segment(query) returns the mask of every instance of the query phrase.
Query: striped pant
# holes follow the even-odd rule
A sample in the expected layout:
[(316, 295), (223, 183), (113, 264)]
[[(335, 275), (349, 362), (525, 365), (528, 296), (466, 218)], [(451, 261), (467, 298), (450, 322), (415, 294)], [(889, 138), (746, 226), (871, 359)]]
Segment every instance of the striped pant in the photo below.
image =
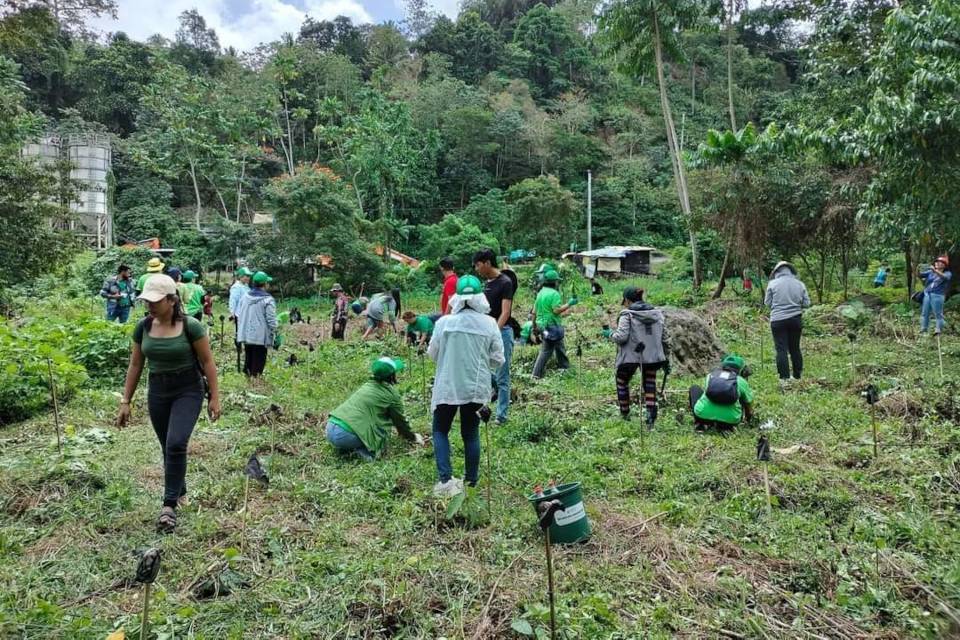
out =
[[(640, 368), (639, 364), (628, 363), (619, 366), (616, 371), (616, 379), (617, 399), (621, 414), (625, 416), (629, 416), (631, 403), (630, 388), (630, 382), (636, 372)], [(650, 369), (644, 366), (642, 384), (643, 403), (647, 411), (647, 420), (652, 423), (656, 420), (658, 408), (656, 394), (656, 384), (657, 368), (651, 365)]]

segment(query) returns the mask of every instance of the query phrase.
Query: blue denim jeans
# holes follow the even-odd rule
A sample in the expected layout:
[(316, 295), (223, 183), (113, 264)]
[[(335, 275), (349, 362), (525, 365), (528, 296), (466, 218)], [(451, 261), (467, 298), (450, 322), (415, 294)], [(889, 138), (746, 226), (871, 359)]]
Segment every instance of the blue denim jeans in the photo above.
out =
[(327, 439), (339, 453), (355, 453), (362, 459), (366, 461), (374, 461), (374, 456), (365, 446), (360, 438), (351, 432), (347, 431), (335, 423), (328, 421), (326, 427), (326, 435)]
[(514, 334), (512, 328), (508, 327), (501, 328), (501, 336), (503, 344), (505, 362), (496, 372), (493, 377), (493, 381), (498, 393), (496, 413), (496, 419), (500, 422), (506, 421), (510, 402), (510, 387), (511, 381), (510, 370), (514, 345)]
[(921, 312), (921, 332), (927, 332), (931, 313), (935, 314), (936, 324), (936, 330), (938, 333), (942, 331), (944, 326), (944, 309), (945, 297), (943, 294), (927, 293), (924, 295)]
[(109, 323), (115, 320), (122, 324), (127, 322), (130, 312), (130, 306), (121, 306), (115, 303), (108, 303), (106, 313), (106, 318)]
[(460, 414), (461, 435), (464, 442), (465, 462), (464, 482), (472, 486), (478, 482), (481, 451), (479, 431), (480, 419), (476, 412), (483, 406), (478, 403), (469, 403), (462, 405), (438, 405), (433, 414), (433, 446), (438, 475), (440, 482), (447, 482), (452, 476), (450, 445), (448, 435), (458, 410)]

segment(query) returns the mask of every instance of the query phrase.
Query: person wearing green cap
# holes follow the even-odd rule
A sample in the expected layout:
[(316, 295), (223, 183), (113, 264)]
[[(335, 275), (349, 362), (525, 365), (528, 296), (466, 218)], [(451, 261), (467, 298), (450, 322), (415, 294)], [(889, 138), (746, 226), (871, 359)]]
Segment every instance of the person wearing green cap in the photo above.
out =
[(623, 420), (629, 420), (631, 403), (630, 382), (637, 371), (641, 370), (641, 382), (648, 429), (652, 429), (658, 414), (656, 391), (657, 372), (662, 369), (669, 373), (669, 340), (663, 313), (643, 300), (644, 290), (631, 286), (624, 289), (622, 297), (622, 309), (618, 317), (616, 330), (604, 329), (602, 334), (618, 345), (615, 374), (617, 398)]
[(705, 431), (711, 426), (722, 432), (731, 430), (743, 420), (751, 420), (753, 416), (753, 392), (747, 380), (750, 372), (742, 357), (732, 354), (723, 358), (718, 368), (710, 372), (707, 377), (705, 390), (695, 385), (689, 389), (689, 402), (694, 415), (695, 427), (697, 431)]
[(555, 354), (559, 368), (564, 370), (569, 368), (569, 361), (565, 351), (564, 334), (561, 318), (569, 313), (570, 309), (578, 303), (578, 298), (572, 297), (564, 304), (558, 288), (559, 274), (555, 269), (546, 269), (542, 275), (543, 284), (535, 299), (534, 308), (535, 313), (534, 326), (534, 331), (539, 331), (542, 339), (540, 352), (534, 365), (532, 374), (534, 379), (541, 379), (551, 356)]
[(231, 321), (236, 321), (237, 313), (240, 301), (250, 288), (249, 283), (253, 273), (248, 267), (241, 267), (235, 271), (235, 281), (231, 286), (229, 292), (228, 307)]
[(402, 398), (396, 387), (396, 374), (404, 370), (404, 362), (397, 358), (381, 357), (371, 363), (371, 379), (364, 383), (345, 401), (330, 413), (326, 427), (326, 438), (339, 453), (354, 453), (364, 461), (372, 461), (384, 451), (387, 445), (391, 426), (395, 428), (401, 437), (417, 444), (423, 444), (423, 437), (413, 432), (405, 415)]
[(184, 309), (185, 314), (202, 322), (203, 308), (203, 298), (205, 294), (203, 287), (195, 282), (197, 275), (193, 270), (187, 270), (181, 273), (182, 282), (178, 286), (178, 290)]
[(267, 286), (273, 279), (265, 273), (259, 270), (251, 277), (252, 287), (242, 298), (238, 308), (237, 339), (245, 348), (244, 372), (248, 377), (255, 378), (262, 375), (266, 363), (268, 348), (273, 345), (277, 334), (278, 324), (275, 299), (267, 292)]
[[(492, 372), (497, 370), (505, 361), (501, 333), (496, 320), (490, 316), (490, 306), (479, 278), (472, 275), (459, 277), (456, 292), (449, 300), (448, 313), (437, 320), (427, 354), (437, 364), (431, 400), (433, 442), (438, 481), (434, 487), (434, 494), (441, 496), (451, 496), (463, 491), (464, 482), (473, 487), (478, 482), (481, 451), (480, 443), (478, 411), (491, 399), (493, 387)], [(449, 431), (458, 412), (460, 416), (460, 430), (464, 444), (465, 466), (464, 480), (453, 477), (450, 455)]]

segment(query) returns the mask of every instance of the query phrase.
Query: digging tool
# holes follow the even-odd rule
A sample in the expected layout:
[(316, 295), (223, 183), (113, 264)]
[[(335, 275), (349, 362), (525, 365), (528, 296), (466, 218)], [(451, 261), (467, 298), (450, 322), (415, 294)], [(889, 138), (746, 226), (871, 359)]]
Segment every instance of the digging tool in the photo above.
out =
[(870, 384), (863, 393), (865, 399), (869, 406), (871, 418), (873, 439), (873, 450), (874, 458), (878, 459), (878, 434), (876, 418), (875, 405), (879, 399), (879, 393), (876, 385)]
[(61, 457), (63, 457), (63, 448), (61, 436), (59, 409), (51, 358), (47, 358), (49, 382), (54, 411), (56, 435), (57, 437), (58, 451)]
[(551, 640), (555, 640), (556, 634), (555, 599), (553, 568), (550, 535), (550, 526), (554, 523), (557, 512), (565, 510), (562, 504), (558, 499), (538, 503), (538, 511), (540, 515), (538, 523), (540, 527), (544, 532), (546, 561), (548, 580), (548, 594), (550, 613), (550, 634)]
[(940, 333), (937, 333), (936, 336), (938, 355), (939, 361), (939, 369), (940, 371), (941, 383), (944, 379), (944, 373), (942, 351), (941, 342), (941, 338)]
[(225, 331), (225, 317), (222, 313), (219, 317), (220, 325), (220, 333), (219, 340), (221, 349), (223, 348)]
[(140, 640), (147, 640), (149, 629), (149, 605), (152, 585), (157, 577), (160, 567), (161, 553), (160, 549), (154, 548), (150, 548), (142, 555), (136, 571), (135, 581), (144, 584), (142, 612), (142, 618)]
[(768, 515), (772, 513), (772, 502), (771, 491), (769, 482), (768, 467), (771, 457), (771, 453), (769, 439), (767, 433), (773, 429), (773, 422), (769, 420), (760, 426), (760, 435), (757, 444), (757, 459), (761, 462), (762, 466), (767, 508)]

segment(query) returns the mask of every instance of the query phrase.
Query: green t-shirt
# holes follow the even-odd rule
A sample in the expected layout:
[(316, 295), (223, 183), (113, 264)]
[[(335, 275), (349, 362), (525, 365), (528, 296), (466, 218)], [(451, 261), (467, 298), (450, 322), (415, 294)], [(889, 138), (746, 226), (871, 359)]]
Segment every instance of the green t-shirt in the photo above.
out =
[[(695, 415), (704, 420), (717, 421), (728, 424), (737, 424), (741, 422), (743, 412), (742, 404), (752, 404), (754, 398), (753, 393), (747, 381), (743, 377), (738, 376), (737, 385), (739, 400), (731, 405), (724, 405), (716, 404), (707, 397), (705, 393), (698, 400), (694, 408)], [(709, 382), (709, 374), (706, 381)]]
[(434, 327), (433, 321), (426, 315), (419, 315), (413, 323), (409, 325), (409, 330), (416, 333), (427, 334), (432, 334)]
[(118, 306), (122, 308), (130, 307), (135, 297), (131, 279), (123, 279), (117, 278), (117, 286), (121, 294), (126, 294), (121, 296), (117, 301)]
[(145, 327), (146, 320), (139, 322), (134, 330), (133, 341), (139, 344), (147, 362), (150, 371), (154, 373), (169, 373), (196, 368), (196, 357), (192, 344), (206, 335), (206, 329), (202, 323), (191, 317), (186, 317), (184, 321), (183, 332), (179, 335), (167, 338), (159, 338), (150, 336)]
[(534, 306), (536, 315), (536, 324), (541, 329), (551, 326), (557, 326), (561, 325), (561, 320), (559, 315), (555, 311), (556, 308), (562, 306), (562, 298), (560, 292), (551, 287), (544, 286), (537, 295)]
[(386, 445), (391, 427), (396, 427), (399, 433), (409, 440), (413, 440), (413, 434), (405, 417), (402, 399), (394, 384), (369, 380), (360, 387), (345, 401), (330, 414), (330, 419), (357, 436), (368, 450), (377, 456)]
[(192, 316), (203, 311), (203, 297), (205, 293), (204, 289), (200, 285), (191, 282), (189, 283), (182, 283), (178, 285), (178, 291), (186, 314)]
[(159, 273), (154, 273), (148, 272), (140, 275), (137, 280), (136, 289), (137, 292), (143, 292), (146, 280), (155, 275), (159, 275)]

